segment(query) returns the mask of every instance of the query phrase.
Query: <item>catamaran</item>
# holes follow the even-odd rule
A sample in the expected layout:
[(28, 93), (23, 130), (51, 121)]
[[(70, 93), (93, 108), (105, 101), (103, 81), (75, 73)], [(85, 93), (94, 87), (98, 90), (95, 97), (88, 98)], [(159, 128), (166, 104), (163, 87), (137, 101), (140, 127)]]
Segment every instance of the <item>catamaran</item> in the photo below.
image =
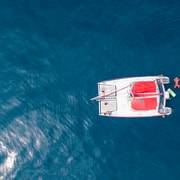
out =
[(170, 107), (166, 107), (166, 100), (170, 98), (169, 91), (165, 91), (165, 85), (169, 83), (170, 81), (168, 77), (162, 75), (158, 76), (153, 76), (133, 77), (116, 79), (104, 81), (98, 83), (98, 95), (90, 100), (98, 100), (99, 108), (99, 116), (122, 117), (146, 117), (161, 116), (163, 117), (172, 113), (172, 109)]

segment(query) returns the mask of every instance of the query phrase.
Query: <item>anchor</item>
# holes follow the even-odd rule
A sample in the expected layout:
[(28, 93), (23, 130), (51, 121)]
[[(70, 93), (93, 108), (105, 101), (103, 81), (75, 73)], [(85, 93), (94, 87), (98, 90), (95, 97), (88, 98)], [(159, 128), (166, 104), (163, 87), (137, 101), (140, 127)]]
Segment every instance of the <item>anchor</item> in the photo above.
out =
[(174, 78), (175, 85), (174, 83), (174, 88), (180, 88), (179, 81), (180, 79), (177, 77)]

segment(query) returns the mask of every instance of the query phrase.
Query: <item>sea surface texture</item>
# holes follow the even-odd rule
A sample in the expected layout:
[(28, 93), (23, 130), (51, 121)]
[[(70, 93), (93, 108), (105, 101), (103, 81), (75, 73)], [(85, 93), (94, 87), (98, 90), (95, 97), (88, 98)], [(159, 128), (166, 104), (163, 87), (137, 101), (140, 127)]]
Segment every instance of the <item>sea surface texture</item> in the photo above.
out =
[[(174, 77), (180, 77), (180, 0), (105, 0), (101, 1), (93, 0), (0, 0), (0, 141), (0, 180), (180, 180), (180, 89), (174, 89)], [(98, 116), (98, 102), (89, 100), (97, 94), (97, 82), (109, 79), (136, 76), (160, 75), (161, 74), (168, 76), (171, 82), (167, 87), (175, 91), (176, 96), (167, 102), (167, 106), (173, 107), (173, 114), (165, 118), (158, 117), (150, 118), (114, 118)]]

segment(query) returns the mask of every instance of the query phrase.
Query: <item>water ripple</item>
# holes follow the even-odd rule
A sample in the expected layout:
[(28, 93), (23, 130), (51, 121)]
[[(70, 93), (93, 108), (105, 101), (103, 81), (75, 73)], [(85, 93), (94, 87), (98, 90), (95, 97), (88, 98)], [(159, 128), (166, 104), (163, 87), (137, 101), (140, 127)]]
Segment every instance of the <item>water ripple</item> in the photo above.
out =
[(4, 131), (1, 131), (0, 138), (1, 154), (4, 158), (0, 167), (0, 172), (2, 179), (6, 179), (10, 178), (15, 177), (18, 172), (24, 164), (25, 164), (29, 161), (32, 161), (38, 154), (39, 158), (37, 165), (41, 162), (41, 165), (43, 160), (46, 156), (48, 152), (48, 141), (44, 133), (37, 125), (36, 118), (38, 117), (32, 111), (31, 121), (26, 121), (28, 120), (24, 117), (20, 117), (16, 119), (10, 124), (8, 126)]

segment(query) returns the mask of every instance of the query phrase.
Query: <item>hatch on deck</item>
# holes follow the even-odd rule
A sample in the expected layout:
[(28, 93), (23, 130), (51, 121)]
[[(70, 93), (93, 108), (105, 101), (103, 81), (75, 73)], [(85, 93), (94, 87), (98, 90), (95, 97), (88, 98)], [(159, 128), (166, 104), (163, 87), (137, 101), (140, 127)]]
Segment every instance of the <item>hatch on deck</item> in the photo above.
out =
[(116, 91), (116, 87), (115, 85), (99, 84), (98, 85), (98, 91), (99, 97), (101, 97), (99, 101), (99, 113), (102, 114), (107, 114), (105, 113), (112, 114), (110, 113), (117, 110), (117, 104), (116, 95), (117, 95)]

